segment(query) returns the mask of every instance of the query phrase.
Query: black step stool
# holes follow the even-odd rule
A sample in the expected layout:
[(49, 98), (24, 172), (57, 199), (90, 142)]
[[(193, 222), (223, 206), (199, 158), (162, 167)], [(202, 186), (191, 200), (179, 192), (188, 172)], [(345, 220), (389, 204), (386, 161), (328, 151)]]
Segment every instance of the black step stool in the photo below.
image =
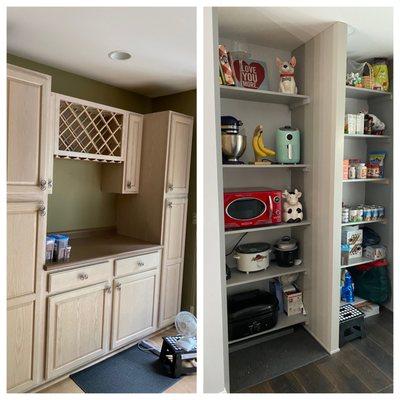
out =
[(197, 358), (197, 347), (189, 351), (179, 348), (175, 343), (183, 336), (167, 336), (163, 338), (163, 342), (161, 351), (159, 356), (162, 363), (167, 365), (169, 367), (171, 376), (174, 378), (178, 378), (183, 374), (195, 373), (197, 369), (195, 366), (190, 367), (186, 367), (182, 365), (182, 360), (186, 361), (193, 360)]
[(357, 338), (364, 338), (366, 334), (364, 319), (364, 313), (352, 305), (348, 304), (340, 307), (339, 322), (339, 347), (341, 347), (346, 343)]

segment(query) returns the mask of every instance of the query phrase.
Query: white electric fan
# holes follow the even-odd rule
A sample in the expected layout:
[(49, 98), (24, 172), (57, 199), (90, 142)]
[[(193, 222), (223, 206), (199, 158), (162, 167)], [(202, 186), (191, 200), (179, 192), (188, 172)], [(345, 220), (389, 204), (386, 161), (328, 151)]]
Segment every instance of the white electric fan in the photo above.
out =
[(191, 313), (186, 311), (182, 311), (176, 316), (175, 321), (175, 326), (177, 331), (182, 337), (176, 341), (176, 345), (184, 350), (189, 351), (195, 348), (197, 344), (196, 333), (197, 335), (197, 320), (195, 316)]

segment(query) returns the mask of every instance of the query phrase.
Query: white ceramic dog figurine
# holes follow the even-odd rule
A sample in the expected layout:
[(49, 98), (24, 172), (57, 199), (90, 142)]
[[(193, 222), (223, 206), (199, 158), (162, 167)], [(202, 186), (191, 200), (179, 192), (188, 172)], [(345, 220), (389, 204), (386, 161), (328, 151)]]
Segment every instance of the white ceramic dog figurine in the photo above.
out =
[(282, 194), (282, 196), (285, 200), (283, 204), (283, 221), (287, 223), (292, 223), (301, 222), (303, 219), (303, 212), (302, 205), (298, 199), (302, 196), (302, 192), (299, 192), (296, 188), (294, 192), (288, 192), (286, 189)]
[(296, 64), (296, 58), (293, 56), (289, 62), (283, 61), (277, 56), (276, 61), (280, 75), (279, 92), (291, 94), (297, 94), (297, 87), (295, 82), (294, 73), (294, 68)]

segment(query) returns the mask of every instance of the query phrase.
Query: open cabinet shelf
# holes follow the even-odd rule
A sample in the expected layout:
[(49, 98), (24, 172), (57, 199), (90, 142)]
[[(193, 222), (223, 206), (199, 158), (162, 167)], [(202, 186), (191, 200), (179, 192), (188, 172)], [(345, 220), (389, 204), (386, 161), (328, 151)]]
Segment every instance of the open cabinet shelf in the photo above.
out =
[(389, 180), (385, 178), (368, 178), (366, 179), (345, 179), (344, 178), (343, 183), (371, 183), (388, 184), (389, 182)]
[(296, 325), (308, 322), (308, 316), (306, 315), (300, 314), (292, 316), (288, 316), (282, 312), (278, 316), (278, 321), (276, 325), (272, 328), (266, 331), (261, 332), (241, 338), (240, 339), (232, 340), (228, 342), (230, 345), (236, 343), (261, 336), (262, 335), (266, 335), (276, 331)]
[(380, 259), (376, 260), (373, 260), (369, 258), (365, 257), (359, 257), (351, 259), (347, 265), (341, 265), (341, 269), (348, 268), (364, 264), (371, 263), (375, 261), (377, 261)]
[(377, 220), (368, 221), (354, 222), (342, 223), (342, 227), (348, 226), (363, 225), (376, 223), (385, 224), (387, 223), (387, 219), (379, 219)]
[(376, 135), (358, 134), (344, 134), (344, 137), (350, 139), (369, 139), (376, 140), (383, 139), (387, 140), (391, 139), (392, 136), (390, 135)]
[(282, 223), (260, 227), (254, 228), (237, 229), (233, 230), (227, 230), (225, 231), (225, 235), (230, 235), (246, 233), (263, 231), (274, 230), (283, 229), (287, 229), (305, 226), (307, 226), (311, 224), (311, 222), (307, 220), (303, 220), (303, 221), (296, 223)]
[(346, 86), (346, 98), (362, 99), (366, 100), (371, 99), (389, 99), (393, 96), (391, 92), (386, 92), (382, 91), (363, 88), (361, 88), (350, 86)]
[(231, 269), (231, 277), (226, 283), (226, 287), (232, 287), (271, 279), (291, 274), (305, 272), (307, 267), (303, 265), (286, 268), (284, 267), (280, 267), (274, 263), (272, 263), (266, 270), (248, 273), (242, 272), (236, 269)]
[(293, 106), (297, 106), (307, 104), (310, 102), (310, 97), (305, 95), (283, 93), (271, 91), (250, 89), (243, 88), (239, 87), (225, 86), (220, 85), (220, 94), (221, 98), (241, 100), (267, 103), (284, 104)]
[(297, 168), (302, 168), (308, 170), (310, 169), (311, 165), (309, 164), (267, 164), (263, 165), (257, 164), (236, 164), (238, 165), (230, 164), (223, 164), (223, 169), (231, 170), (242, 169), (249, 169), (247, 170), (256, 169), (281, 169), (290, 168), (288, 169)]

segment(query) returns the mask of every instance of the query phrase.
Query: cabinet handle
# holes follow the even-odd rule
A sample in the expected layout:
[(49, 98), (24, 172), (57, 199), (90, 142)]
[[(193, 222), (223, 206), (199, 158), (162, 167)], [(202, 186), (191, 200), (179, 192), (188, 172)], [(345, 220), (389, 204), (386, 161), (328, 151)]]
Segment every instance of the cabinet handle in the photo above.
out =
[(79, 278), (80, 280), (84, 280), (88, 279), (88, 274), (84, 273), (83, 273), (79, 275)]
[(40, 189), (43, 191), (45, 191), (47, 187), (47, 181), (45, 179), (41, 179), (40, 182)]
[(174, 187), (173, 184), (169, 184), (168, 186), (168, 190), (171, 191), (173, 191)]
[(44, 204), (45, 203), (40, 203), (38, 210), (40, 215), (41, 216), (45, 216), (46, 214), (46, 208)]
[(116, 288), (117, 290), (121, 290), (121, 283), (119, 282), (116, 283)]
[(171, 208), (173, 207), (173, 203), (171, 202), (172, 201), (168, 202), (168, 207)]
[(140, 267), (145, 265), (143, 261), (138, 261), (137, 263), (139, 267), (140, 265)]
[(48, 181), (48, 188), (50, 188), (50, 190), (53, 186), (53, 182), (50, 178)]
[(111, 293), (112, 289), (111, 285), (107, 285), (105, 288), (106, 293)]
[(132, 188), (132, 184), (131, 181), (128, 181), (127, 184), (127, 188), (130, 189)]

